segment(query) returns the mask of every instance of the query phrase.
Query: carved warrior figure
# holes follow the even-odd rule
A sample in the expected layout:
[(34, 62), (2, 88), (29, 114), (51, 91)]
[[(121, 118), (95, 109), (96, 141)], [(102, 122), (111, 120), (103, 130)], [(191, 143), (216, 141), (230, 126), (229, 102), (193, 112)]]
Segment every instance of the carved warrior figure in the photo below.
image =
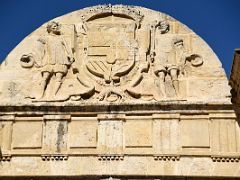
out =
[[(52, 78), (54, 75), (55, 83), (55, 88), (53, 91), (53, 95), (55, 96), (60, 88), (61, 86), (63, 77), (67, 74), (68, 70), (68, 66), (72, 64), (74, 60), (72, 51), (69, 47), (61, 33), (60, 28), (60, 24), (56, 22), (53, 21), (47, 24), (47, 35), (43, 36), (38, 40), (41, 44), (42, 45), (44, 50), (43, 55), (41, 58), (41, 64), (36, 64), (36, 62), (35, 61), (36, 66), (41, 68), (42, 82), (41, 80), (40, 87), (42, 92), (41, 93), (41, 98), (43, 98), (44, 94), (45, 91), (49, 82)], [(23, 55), (22, 59), (32, 58), (31, 54), (27, 55)]]
[(184, 49), (183, 40), (181, 39), (175, 39), (173, 42), (173, 46), (171, 51), (166, 57), (166, 59), (157, 59), (157, 61), (155, 61), (155, 73), (159, 78), (159, 83), (161, 92), (164, 98), (166, 98), (165, 86), (164, 84), (166, 75), (169, 74), (171, 78), (174, 89), (177, 96), (179, 96), (179, 88), (178, 77), (180, 69), (180, 67), (182, 67), (187, 56), (185, 51)]
[(161, 35), (162, 34), (168, 33), (170, 28), (170, 26), (168, 22), (166, 21), (154, 21), (150, 26), (150, 33), (151, 38), (149, 39), (151, 39), (150, 50), (151, 48), (150, 53), (150, 57), (152, 61), (153, 61), (156, 54), (156, 48), (155, 50), (156, 41), (155, 43), (156, 35), (156, 31), (157, 29), (160, 30)]
[(186, 62), (187, 61), (191, 61), (192, 65), (198, 66), (202, 64), (203, 61), (199, 55), (194, 54), (187, 52), (184, 46), (184, 44), (183, 39), (178, 38), (174, 38), (172, 42), (172, 49), (167, 55), (164, 59), (158, 59), (155, 61), (154, 72), (157, 76), (159, 80), (160, 91), (164, 98), (166, 98), (166, 90), (164, 82), (165, 82), (165, 78), (168, 74), (171, 78), (172, 84), (175, 91), (176, 96), (179, 97), (180, 95), (179, 88), (179, 84), (178, 77), (180, 73), (184, 74), (184, 70)]

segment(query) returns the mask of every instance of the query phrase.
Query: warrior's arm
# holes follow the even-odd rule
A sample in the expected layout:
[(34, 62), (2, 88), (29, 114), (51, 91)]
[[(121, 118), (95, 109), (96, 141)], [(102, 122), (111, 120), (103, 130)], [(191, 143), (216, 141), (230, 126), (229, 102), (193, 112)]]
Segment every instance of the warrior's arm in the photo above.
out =
[(73, 58), (73, 53), (71, 49), (67, 43), (66, 42), (64, 38), (62, 36), (62, 42), (64, 47), (67, 54), (70, 58)]
[(66, 52), (69, 59), (68, 59), (71, 65), (74, 61), (74, 56), (72, 51), (68, 44), (66, 42), (64, 38), (62, 37), (63, 46), (64, 46)]

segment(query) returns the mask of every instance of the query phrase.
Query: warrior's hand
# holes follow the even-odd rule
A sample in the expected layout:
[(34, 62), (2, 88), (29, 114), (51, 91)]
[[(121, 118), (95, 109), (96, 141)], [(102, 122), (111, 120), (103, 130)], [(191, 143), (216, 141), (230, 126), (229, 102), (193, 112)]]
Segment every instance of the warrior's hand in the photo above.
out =
[(184, 52), (183, 55), (185, 59), (187, 59), (191, 57), (192, 55), (192, 53), (188, 52)]
[(75, 60), (73, 56), (68, 56), (69, 65), (73, 63), (74, 61), (75, 63)]
[(182, 73), (180, 74), (185, 74), (185, 67), (186, 65), (185, 64), (181, 64), (180, 66), (179, 64), (179, 71)]

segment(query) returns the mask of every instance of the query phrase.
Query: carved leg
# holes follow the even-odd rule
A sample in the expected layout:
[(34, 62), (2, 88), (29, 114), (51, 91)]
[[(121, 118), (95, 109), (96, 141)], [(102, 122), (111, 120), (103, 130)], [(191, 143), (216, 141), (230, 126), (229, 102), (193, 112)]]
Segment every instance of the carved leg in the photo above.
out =
[(58, 72), (54, 75), (56, 76), (55, 86), (54, 95), (56, 95), (60, 88), (62, 83), (63, 73)]
[(179, 97), (179, 88), (178, 73), (178, 69), (171, 69), (170, 72), (170, 74), (172, 81), (173, 86), (175, 90), (176, 96)]
[(159, 73), (158, 71), (159, 81), (159, 85), (160, 91), (164, 99), (165, 98), (166, 98), (165, 81), (165, 76), (166, 76), (165, 72), (161, 71)]
[(40, 84), (41, 91), (41, 95), (40, 98), (43, 98), (47, 85), (47, 83), (49, 79), (51, 74), (49, 73), (51, 72), (43, 72), (42, 75), (42, 80)]

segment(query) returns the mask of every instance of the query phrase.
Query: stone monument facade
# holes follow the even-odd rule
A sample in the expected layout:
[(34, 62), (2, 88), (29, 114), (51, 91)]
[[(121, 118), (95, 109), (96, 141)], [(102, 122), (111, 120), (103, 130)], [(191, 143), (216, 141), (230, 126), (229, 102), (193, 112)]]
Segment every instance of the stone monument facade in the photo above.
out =
[(0, 67), (0, 144), (1, 151), (0, 162), (0, 177), (10, 178), (15, 177), (63, 178), (70, 179), (74, 177), (81, 179), (87, 178), (92, 179), (126, 179), (143, 178), (154, 179), (176, 177), (181, 179), (195, 177), (205, 178), (212, 177), (240, 177), (240, 129), (233, 106), (230, 100), (230, 90), (226, 76), (221, 64), (217, 57), (208, 45), (196, 34), (180, 22), (165, 14), (140, 7), (120, 5), (99, 5), (70, 13), (52, 20), (44, 24), (24, 39), (8, 56)]

